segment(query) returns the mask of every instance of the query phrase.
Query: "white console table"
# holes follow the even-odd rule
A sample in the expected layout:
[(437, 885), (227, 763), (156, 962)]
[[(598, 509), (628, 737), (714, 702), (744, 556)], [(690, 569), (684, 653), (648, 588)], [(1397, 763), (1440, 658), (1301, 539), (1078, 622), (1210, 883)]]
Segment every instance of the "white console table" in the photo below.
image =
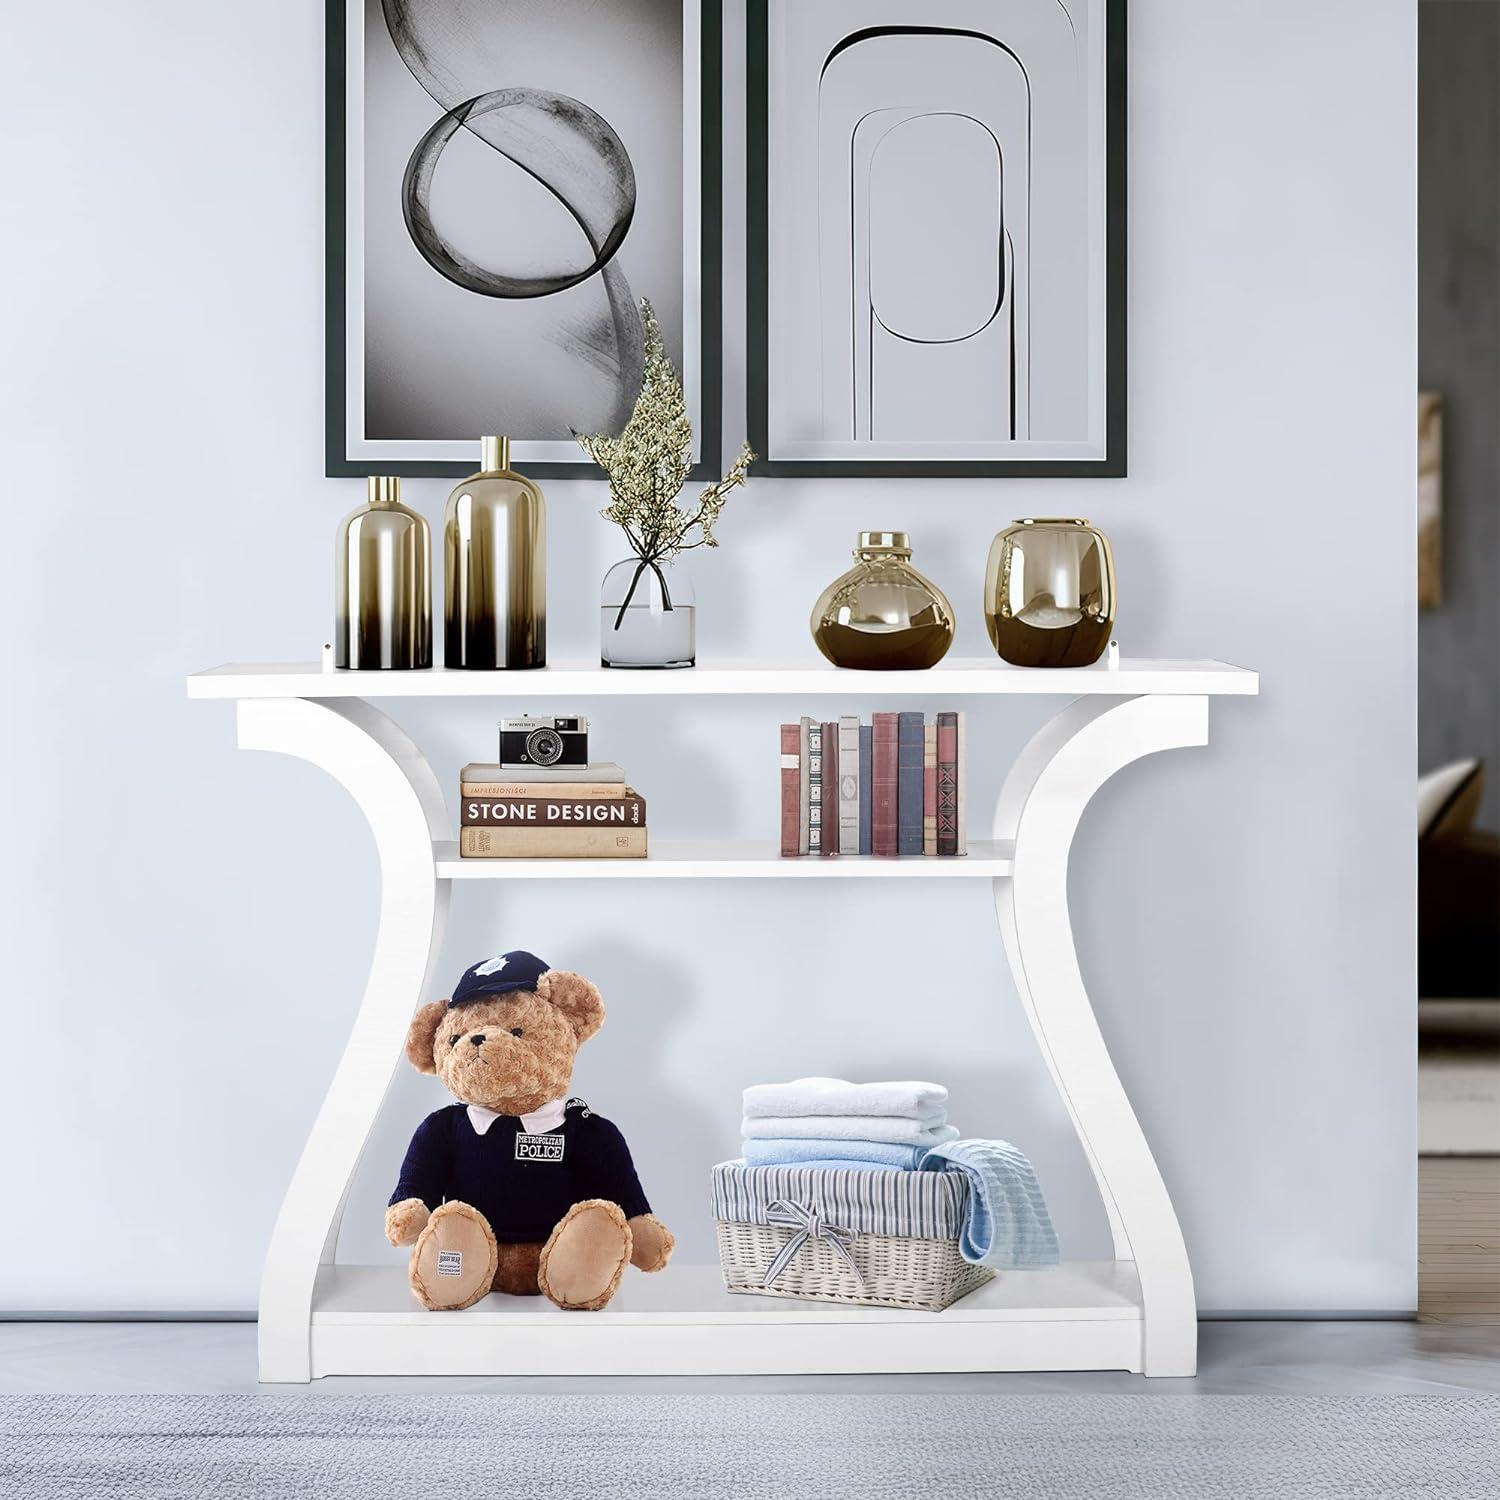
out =
[[(239, 747), (296, 755), (330, 773), (359, 804), (375, 836), (381, 875), (380, 919), (371, 969), (352, 1031), (283, 1202), (265, 1262), (259, 1305), (260, 1379), (294, 1383), (329, 1374), (666, 1374), (1119, 1369), (1159, 1376), (1192, 1375), (1196, 1362), (1196, 1307), (1190, 1267), (1171, 1200), (1103, 1042), (1079, 973), (1066, 903), (1069, 850), (1081, 813), (1096, 790), (1118, 769), (1154, 751), (1206, 744), (1209, 696), (1256, 694), (1257, 674), (1218, 662), (1126, 660), (1085, 669), (1019, 670), (994, 659), (950, 660), (926, 672), (851, 672), (809, 662), (725, 662), (672, 673), (564, 665), (533, 672), (344, 672), (312, 664), (228, 665), (188, 677), (189, 697), (237, 702)], [(427, 1313), (410, 1296), (404, 1266), (338, 1265), (334, 1252), (348, 1187), (399, 1058), (412, 1010), (429, 995), (453, 880), (685, 878), (989, 879), (1017, 993), (1091, 1166), (1109, 1219), (1115, 1259), (1004, 1274), (940, 1314), (727, 1295), (715, 1267), (672, 1266), (659, 1276), (630, 1276), (602, 1313), (564, 1313), (542, 1299), (491, 1295), (463, 1313)], [(654, 840), (646, 861), (460, 861), (443, 793), (417, 745), (368, 699), (467, 697), (585, 700), (600, 696), (796, 695), (841, 701), (931, 695), (946, 704), (995, 694), (1054, 695), (1073, 700), (1035, 734), (1006, 777), (993, 818), (993, 836), (961, 859), (781, 859), (776, 842)]]

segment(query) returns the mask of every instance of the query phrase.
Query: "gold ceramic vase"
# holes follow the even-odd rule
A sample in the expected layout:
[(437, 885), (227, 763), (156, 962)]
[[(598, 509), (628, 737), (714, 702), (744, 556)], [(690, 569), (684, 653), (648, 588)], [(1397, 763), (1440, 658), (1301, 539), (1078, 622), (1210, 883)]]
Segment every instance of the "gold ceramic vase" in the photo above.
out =
[(447, 498), (444, 525), (445, 595), (445, 667), (470, 669), (522, 669), (544, 667), (546, 660), (546, 514), (543, 493), (533, 481), (510, 469), (507, 437), (483, 437), (480, 471), (463, 480)]
[(954, 616), (950, 603), (939, 588), (910, 566), (911, 548), (907, 533), (866, 531), (860, 532), (855, 566), (833, 582), (818, 599), (809, 624), (820, 652), (838, 667), (869, 670), (906, 670), (927, 668), (941, 660), (953, 642)]
[(1108, 539), (1085, 520), (1065, 518), (1021, 519), (995, 537), (989, 553), (984, 592), (984, 610), (989, 636), (998, 654), (1010, 664), (1026, 667), (1074, 667), (1094, 664), (1103, 654), (1111, 638), (1116, 612), (1116, 590), (1112, 554)]
[(432, 628), (430, 534), (426, 518), (400, 503), (400, 481), (398, 477), (370, 476), (367, 504), (346, 517), (340, 530), (336, 562), (335, 662), (338, 667), (364, 670), (429, 668), (432, 664)]

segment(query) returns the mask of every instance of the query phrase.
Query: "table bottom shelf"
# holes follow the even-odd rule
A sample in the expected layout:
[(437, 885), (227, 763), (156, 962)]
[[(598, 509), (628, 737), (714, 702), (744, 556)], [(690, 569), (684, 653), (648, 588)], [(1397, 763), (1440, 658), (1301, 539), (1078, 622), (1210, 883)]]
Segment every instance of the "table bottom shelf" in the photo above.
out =
[(1070, 1262), (1048, 1271), (1004, 1273), (942, 1313), (848, 1306), (726, 1293), (716, 1266), (675, 1266), (655, 1277), (629, 1272), (615, 1300), (601, 1313), (564, 1313), (543, 1299), (493, 1295), (461, 1313), (430, 1313), (413, 1301), (403, 1267), (326, 1266), (319, 1272), (311, 1330), (312, 1374), (380, 1375), (669, 1375), (1141, 1369), (1142, 1313), (1136, 1269), (1130, 1262)]

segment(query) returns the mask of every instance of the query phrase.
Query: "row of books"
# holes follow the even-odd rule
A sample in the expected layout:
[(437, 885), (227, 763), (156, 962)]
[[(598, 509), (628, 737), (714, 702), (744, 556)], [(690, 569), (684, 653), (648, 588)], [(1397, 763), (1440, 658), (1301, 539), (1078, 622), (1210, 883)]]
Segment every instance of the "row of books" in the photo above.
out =
[(785, 857), (846, 854), (957, 856), (965, 854), (965, 714), (942, 711), (931, 724), (919, 712), (875, 713), (869, 725), (852, 715), (821, 723), (804, 716), (799, 723), (781, 725), (781, 854)]
[(519, 767), (473, 762), (461, 771), (459, 856), (480, 859), (534, 858), (626, 859), (647, 857), (646, 802), (626, 781), (624, 770), (614, 763)]

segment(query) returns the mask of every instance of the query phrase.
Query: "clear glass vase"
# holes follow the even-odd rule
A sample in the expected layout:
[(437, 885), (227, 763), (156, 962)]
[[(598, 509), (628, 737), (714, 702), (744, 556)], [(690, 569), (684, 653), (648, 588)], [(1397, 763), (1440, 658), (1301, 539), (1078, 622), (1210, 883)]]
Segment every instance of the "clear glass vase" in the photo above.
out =
[(695, 596), (690, 577), (679, 562), (646, 563), (634, 555), (612, 566), (602, 581), (600, 613), (601, 664), (606, 667), (634, 669), (658, 669), (692, 667), (695, 663)]

